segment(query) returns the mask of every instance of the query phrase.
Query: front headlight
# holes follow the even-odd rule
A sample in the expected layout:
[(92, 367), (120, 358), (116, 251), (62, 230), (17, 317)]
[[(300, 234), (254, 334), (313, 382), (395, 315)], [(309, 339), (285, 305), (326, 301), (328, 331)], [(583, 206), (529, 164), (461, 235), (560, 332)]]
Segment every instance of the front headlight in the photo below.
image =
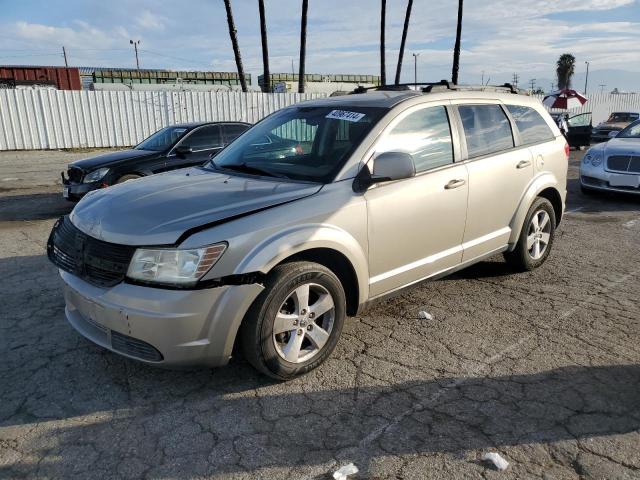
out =
[(104, 167), (93, 171), (89, 173), (84, 177), (83, 182), (84, 183), (89, 183), (99, 181), (106, 176), (106, 175), (109, 171), (109, 169), (110, 168)]
[(137, 249), (131, 261), (127, 274), (129, 278), (145, 282), (188, 286), (193, 285), (210, 270), (210, 269), (220, 258), (228, 246), (225, 242), (195, 249), (153, 249), (141, 248)]
[(591, 164), (594, 166), (599, 166), (602, 162), (602, 154), (597, 152), (587, 152), (582, 162), (586, 165)]

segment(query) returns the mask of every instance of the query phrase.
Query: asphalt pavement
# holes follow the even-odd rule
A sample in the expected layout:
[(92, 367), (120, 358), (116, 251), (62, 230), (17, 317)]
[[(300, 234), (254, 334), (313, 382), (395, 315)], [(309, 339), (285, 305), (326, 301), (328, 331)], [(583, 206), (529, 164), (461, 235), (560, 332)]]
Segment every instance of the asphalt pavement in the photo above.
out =
[[(577, 166), (582, 152), (572, 152), (567, 213), (561, 224), (549, 261), (535, 272), (515, 274), (499, 256), (447, 278), (423, 284), (347, 322), (338, 347), (326, 364), (308, 375), (288, 383), (276, 383), (256, 373), (239, 357), (224, 368), (176, 372), (156, 369), (120, 357), (86, 341), (65, 322), (60, 276), (45, 257), (45, 243), (54, 220), (72, 208), (60, 195), (59, 169), (84, 153), (48, 152), (0, 153), (0, 478), (97, 478), (325, 479), (340, 466), (353, 462), (359, 469), (358, 479), (527, 479), (640, 479), (640, 305), (640, 199), (610, 195), (582, 196), (577, 185)], [(511, 465), (503, 472), (479, 460), (487, 452), (499, 452)], [(429, 320), (417, 316), (422, 309), (434, 316)]]

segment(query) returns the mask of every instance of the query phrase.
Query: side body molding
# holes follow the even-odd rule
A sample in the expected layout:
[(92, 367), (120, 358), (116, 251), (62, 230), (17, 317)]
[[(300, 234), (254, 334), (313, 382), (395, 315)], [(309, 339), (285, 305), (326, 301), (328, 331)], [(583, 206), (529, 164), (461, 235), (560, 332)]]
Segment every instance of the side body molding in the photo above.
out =
[[(547, 172), (543, 172), (532, 179), (526, 190), (510, 223), (511, 233), (509, 240), (509, 251), (513, 250), (518, 240), (525, 218), (530, 207), (535, 198), (544, 190), (550, 187), (561, 193), (562, 189), (559, 188), (559, 184), (555, 176), (551, 173)], [(564, 209), (564, 198), (563, 200), (563, 211)]]

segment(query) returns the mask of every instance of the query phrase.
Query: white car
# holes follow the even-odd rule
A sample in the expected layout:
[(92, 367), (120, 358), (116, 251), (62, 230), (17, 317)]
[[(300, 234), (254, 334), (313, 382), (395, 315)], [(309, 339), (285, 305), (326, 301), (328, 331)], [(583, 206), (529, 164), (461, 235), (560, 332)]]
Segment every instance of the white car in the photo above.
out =
[(580, 169), (580, 184), (583, 192), (588, 194), (598, 190), (640, 194), (640, 120), (637, 120), (624, 129), (605, 143), (598, 144), (589, 149), (583, 159)]

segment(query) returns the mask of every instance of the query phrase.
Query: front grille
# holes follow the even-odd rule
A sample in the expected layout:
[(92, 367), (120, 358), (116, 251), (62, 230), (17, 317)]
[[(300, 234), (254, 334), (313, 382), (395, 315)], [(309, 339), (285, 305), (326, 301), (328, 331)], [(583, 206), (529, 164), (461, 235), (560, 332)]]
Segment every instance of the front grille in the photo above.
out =
[(111, 331), (111, 338), (112, 348), (116, 351), (138, 358), (149, 361), (162, 361), (164, 356), (153, 346), (141, 340), (121, 334), (115, 331)]
[(607, 169), (609, 170), (627, 173), (640, 174), (640, 156), (620, 155), (612, 155), (607, 158)]
[(76, 183), (81, 183), (83, 178), (84, 174), (83, 170), (77, 167), (69, 167), (67, 171), (67, 175), (70, 181)]
[(134, 247), (105, 242), (94, 238), (81, 231), (73, 225), (67, 215), (56, 222), (53, 228), (47, 244), (47, 251), (49, 259), (58, 267), (83, 279), (92, 284), (103, 287), (113, 286), (123, 281), (135, 249)]

